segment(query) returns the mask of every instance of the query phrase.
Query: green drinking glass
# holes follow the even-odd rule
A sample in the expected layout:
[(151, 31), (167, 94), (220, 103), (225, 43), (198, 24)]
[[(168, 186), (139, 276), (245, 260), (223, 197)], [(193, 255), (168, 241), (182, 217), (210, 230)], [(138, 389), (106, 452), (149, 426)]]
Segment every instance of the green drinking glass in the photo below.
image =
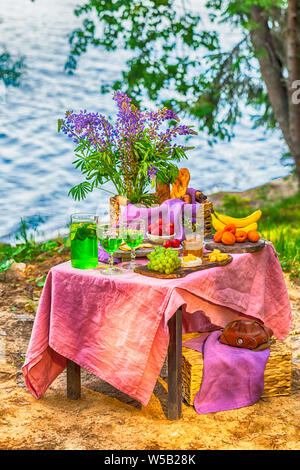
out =
[(71, 265), (76, 268), (83, 269), (88, 269), (97, 267), (98, 263), (98, 243), (96, 230), (97, 216), (93, 214), (78, 213), (71, 215), (71, 229), (70, 233), (71, 243)]
[(109, 266), (105, 269), (99, 269), (99, 271), (106, 275), (119, 274), (123, 271), (114, 267), (113, 265), (114, 261), (113, 257), (113, 253), (118, 250), (121, 245), (122, 241), (122, 237), (119, 228), (110, 224), (103, 224), (99, 223), (101, 224), (97, 224), (97, 233), (99, 241), (104, 250), (109, 254)]
[(131, 248), (131, 259), (130, 263), (125, 263), (127, 264), (122, 265), (122, 269), (134, 270), (136, 266), (136, 262), (135, 261), (136, 255), (135, 251), (138, 246), (142, 243), (144, 239), (145, 229), (146, 225), (144, 219), (134, 219), (130, 221), (121, 222), (120, 228), (124, 242)]

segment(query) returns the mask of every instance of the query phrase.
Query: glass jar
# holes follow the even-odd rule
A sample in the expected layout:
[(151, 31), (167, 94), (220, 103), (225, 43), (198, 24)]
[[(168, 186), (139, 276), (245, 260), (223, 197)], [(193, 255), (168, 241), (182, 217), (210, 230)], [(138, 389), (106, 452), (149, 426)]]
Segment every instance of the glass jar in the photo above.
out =
[(79, 213), (71, 215), (71, 265), (76, 268), (83, 269), (87, 269), (97, 267), (98, 263), (98, 244), (96, 228), (97, 221), (98, 219), (96, 215), (92, 214)]
[(195, 235), (189, 235), (183, 242), (183, 256), (186, 256), (190, 254), (202, 259), (203, 261), (203, 237), (199, 234)]

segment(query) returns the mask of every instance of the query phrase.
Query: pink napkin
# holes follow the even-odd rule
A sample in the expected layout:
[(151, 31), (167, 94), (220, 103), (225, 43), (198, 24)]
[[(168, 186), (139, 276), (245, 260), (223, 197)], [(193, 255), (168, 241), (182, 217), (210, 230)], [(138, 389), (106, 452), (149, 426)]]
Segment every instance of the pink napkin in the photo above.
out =
[(23, 370), (26, 385), (36, 398), (41, 397), (59, 373), (65, 368), (66, 358), (70, 359), (145, 405), (149, 400), (167, 353), (169, 335), (167, 322), (179, 307), (183, 306), (185, 331), (203, 331), (203, 326), (208, 329), (215, 325), (222, 326), (242, 315), (259, 318), (272, 329), (276, 338), (283, 339), (288, 334), (292, 321), (290, 305), (280, 265), (271, 248), (267, 246), (260, 252), (253, 254), (234, 255), (234, 261), (225, 267), (208, 269), (191, 274), (182, 279), (166, 280), (152, 278), (129, 272), (116, 276), (104, 276), (95, 270), (81, 270), (72, 268), (69, 261), (51, 269), (45, 284), (36, 316)]

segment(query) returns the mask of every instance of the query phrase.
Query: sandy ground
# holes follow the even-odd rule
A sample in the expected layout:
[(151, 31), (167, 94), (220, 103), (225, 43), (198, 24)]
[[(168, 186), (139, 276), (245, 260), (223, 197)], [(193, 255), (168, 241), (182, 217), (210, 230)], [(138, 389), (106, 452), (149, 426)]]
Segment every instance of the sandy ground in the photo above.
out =
[(37, 266), (20, 266), (0, 275), (0, 450), (28, 449), (37, 450), (118, 450), (140, 450), (201, 450), (205, 449), (222, 450), (228, 449), (277, 450), (300, 450), (300, 284), (292, 283), (286, 274), (286, 279), (293, 311), (294, 323), (289, 339), (293, 352), (293, 374), (292, 391), (289, 396), (260, 399), (255, 405), (235, 410), (198, 416), (193, 407), (183, 404), (182, 420), (171, 422), (166, 419), (166, 386), (163, 380), (159, 379), (149, 404), (145, 408), (94, 376), (83, 371), (82, 398), (77, 401), (67, 400), (65, 393), (66, 380), (65, 372), (59, 376), (41, 399), (37, 400), (25, 388), (21, 370), (30, 337), (35, 313), (42, 288), (36, 286), (36, 278), (48, 272), (50, 266), (66, 260), (66, 253), (54, 258), (46, 260)]

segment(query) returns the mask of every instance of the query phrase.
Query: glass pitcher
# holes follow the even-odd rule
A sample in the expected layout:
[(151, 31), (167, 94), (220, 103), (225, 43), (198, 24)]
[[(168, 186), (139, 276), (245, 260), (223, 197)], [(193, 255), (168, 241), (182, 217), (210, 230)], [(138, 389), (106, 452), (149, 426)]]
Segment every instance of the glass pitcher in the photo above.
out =
[(96, 230), (97, 216), (93, 214), (78, 213), (71, 215), (71, 265), (76, 268), (83, 269), (87, 269), (97, 267), (98, 263), (98, 243)]

